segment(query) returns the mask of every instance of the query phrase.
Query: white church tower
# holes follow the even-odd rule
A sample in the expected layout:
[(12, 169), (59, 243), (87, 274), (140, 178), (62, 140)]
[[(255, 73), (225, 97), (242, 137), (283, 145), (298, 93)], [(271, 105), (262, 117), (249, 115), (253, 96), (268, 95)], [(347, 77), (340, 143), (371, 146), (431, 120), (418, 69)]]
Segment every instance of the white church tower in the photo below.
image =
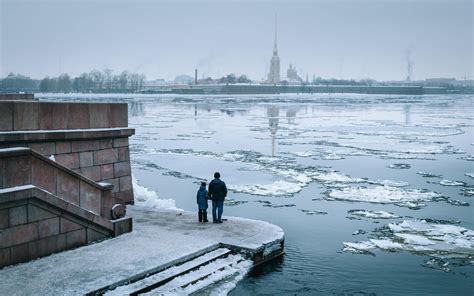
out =
[(270, 70), (268, 74), (268, 81), (266, 82), (274, 84), (280, 83), (280, 60), (278, 55), (277, 44), (277, 19), (275, 14), (275, 35), (274, 44), (273, 55), (270, 62)]

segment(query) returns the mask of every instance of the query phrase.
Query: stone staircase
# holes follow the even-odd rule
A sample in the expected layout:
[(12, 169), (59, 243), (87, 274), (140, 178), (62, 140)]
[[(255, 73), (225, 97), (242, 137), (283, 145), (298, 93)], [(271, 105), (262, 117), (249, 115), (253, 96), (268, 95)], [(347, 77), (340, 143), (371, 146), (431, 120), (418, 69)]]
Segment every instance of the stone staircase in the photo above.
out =
[(186, 295), (203, 293), (208, 294), (206, 291), (211, 287), (215, 287), (224, 283), (242, 278), (251, 267), (253, 265), (253, 261), (247, 258), (242, 254), (234, 252), (229, 249), (224, 247), (217, 246), (204, 253), (200, 252), (191, 257), (185, 258), (175, 265), (164, 268), (159, 268), (155, 270), (130, 277), (130, 278), (119, 283), (113, 284), (87, 294), (88, 295), (140, 295), (144, 294), (148, 295), (166, 295), (171, 294)]
[(132, 230), (132, 218), (114, 219), (113, 206), (120, 204), (119, 200), (112, 195), (112, 185), (103, 183), (97, 183), (78, 173), (45, 157), (29, 148), (9, 148), (0, 150), (0, 268), (6, 266), (22, 262), (85, 245), (92, 242), (116, 236)]

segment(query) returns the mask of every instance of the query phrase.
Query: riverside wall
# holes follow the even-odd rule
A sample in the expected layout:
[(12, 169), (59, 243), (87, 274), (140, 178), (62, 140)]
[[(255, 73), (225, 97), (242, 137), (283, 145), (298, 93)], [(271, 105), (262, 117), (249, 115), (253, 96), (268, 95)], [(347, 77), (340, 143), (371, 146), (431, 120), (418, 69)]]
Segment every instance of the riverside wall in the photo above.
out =
[(128, 115), (127, 104), (68, 103), (59, 102), (17, 101), (0, 101), (0, 148), (23, 147), (28, 147), (38, 153), (55, 160), (58, 163), (96, 182), (104, 182), (112, 184), (114, 196), (126, 203), (133, 203), (133, 194), (128, 137), (134, 135), (134, 130), (128, 128)]

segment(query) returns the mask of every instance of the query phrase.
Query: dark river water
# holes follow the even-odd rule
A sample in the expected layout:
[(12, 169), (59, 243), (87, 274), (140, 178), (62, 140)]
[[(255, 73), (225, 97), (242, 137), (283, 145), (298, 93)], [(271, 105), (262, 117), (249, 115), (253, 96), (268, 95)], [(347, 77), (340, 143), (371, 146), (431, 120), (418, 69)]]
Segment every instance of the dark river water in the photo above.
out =
[(63, 99), (85, 101), (120, 101), (129, 103), (129, 126), (137, 129), (130, 141), (133, 173), (139, 184), (155, 191), (163, 199), (173, 199), (177, 208), (196, 212), (195, 195), (200, 179), (211, 180), (214, 172), (218, 170), (231, 190), (225, 204), (224, 215), (245, 217), (267, 221), (280, 226), (285, 232), (285, 256), (253, 271), (237, 285), (230, 295), (468, 295), (474, 295), (474, 138), (473, 133), (474, 109), (472, 96), (386, 96), (337, 94), (262, 96), (172, 96), (104, 95), (58, 96), (39, 94), (40, 99)]

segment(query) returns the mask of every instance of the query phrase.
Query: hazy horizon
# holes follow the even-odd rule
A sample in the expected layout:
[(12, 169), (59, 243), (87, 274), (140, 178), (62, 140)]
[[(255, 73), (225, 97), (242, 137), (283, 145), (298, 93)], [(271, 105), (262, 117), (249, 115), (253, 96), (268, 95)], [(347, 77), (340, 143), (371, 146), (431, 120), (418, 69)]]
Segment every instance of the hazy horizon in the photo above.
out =
[(194, 69), (198, 68), (200, 78), (204, 76), (220, 77), (230, 73), (247, 74), (251, 79), (258, 80), (266, 77), (273, 48), (274, 28), (274, 14), (278, 13), (278, 47), (281, 64), (281, 75), (285, 76), (290, 63), (294, 65), (301, 77), (316, 75), (325, 78), (396, 80), (404, 80), (407, 74), (406, 51), (410, 51), (414, 65), (412, 79), (416, 80), (434, 77), (449, 77), (473, 79), (473, 2), (468, 0), (444, 1), (347, 1), (239, 1), (135, 1), (55, 1), (51, 0), (29, 1), (0, 0), (0, 76), (4, 77), (11, 72), (23, 74), (36, 79), (67, 73), (73, 76), (95, 69), (112, 68), (116, 73), (125, 70), (144, 73), (148, 80), (160, 78), (171, 79), (180, 74), (194, 75)]

